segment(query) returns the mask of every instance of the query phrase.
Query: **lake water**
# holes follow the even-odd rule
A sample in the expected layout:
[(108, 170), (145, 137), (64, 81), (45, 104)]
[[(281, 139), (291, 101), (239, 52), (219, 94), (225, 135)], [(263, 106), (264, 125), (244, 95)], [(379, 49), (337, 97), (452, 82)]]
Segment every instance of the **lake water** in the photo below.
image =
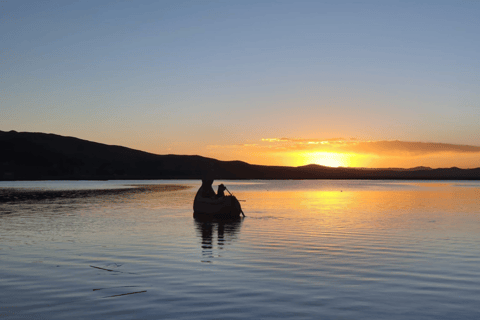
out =
[(240, 221), (222, 224), (196, 222), (192, 217), (192, 201), (200, 183), (196, 181), (120, 181), (0, 182), (0, 317), (7, 319), (480, 319), (480, 182), (450, 181), (431, 182), (361, 181), (215, 181), (214, 186), (223, 182), (240, 200), (247, 217)]

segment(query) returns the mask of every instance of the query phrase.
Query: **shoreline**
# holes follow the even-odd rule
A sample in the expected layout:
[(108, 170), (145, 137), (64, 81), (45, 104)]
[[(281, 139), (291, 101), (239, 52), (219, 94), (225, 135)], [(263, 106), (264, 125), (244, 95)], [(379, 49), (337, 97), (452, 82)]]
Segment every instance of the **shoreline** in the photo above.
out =
[[(0, 203), (31, 201), (38, 201), (51, 200), (61, 198), (67, 199), (70, 198), (85, 198), (103, 196), (125, 194), (131, 194), (159, 192), (170, 192), (179, 191), (191, 188), (191, 186), (174, 184), (162, 184), (148, 185), (142, 184), (140, 185), (127, 185), (127, 188), (95, 189), (62, 190), (42, 190), (15, 188), (5, 187), (7, 188), (0, 188)], [(53, 180), (45, 180), (49, 182)]]

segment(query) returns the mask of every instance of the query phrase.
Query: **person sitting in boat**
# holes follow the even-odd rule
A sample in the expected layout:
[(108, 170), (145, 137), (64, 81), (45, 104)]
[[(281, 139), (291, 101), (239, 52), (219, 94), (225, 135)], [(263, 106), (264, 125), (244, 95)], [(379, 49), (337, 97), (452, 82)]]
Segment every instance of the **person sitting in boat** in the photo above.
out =
[(225, 196), (224, 192), (226, 189), (226, 187), (222, 184), (221, 183), (218, 187), (217, 192), (217, 197), (223, 197)]
[[(217, 218), (221, 219), (238, 218), (241, 212), (245, 216), (238, 201), (226, 188), (223, 184), (219, 184), (217, 193), (216, 195), (212, 187), (213, 179), (202, 179), (202, 184), (195, 197), (193, 205), (194, 217), (199, 218)], [(224, 191), (226, 190), (230, 194), (225, 197)]]
[(202, 179), (202, 184), (197, 193), (197, 197), (199, 195), (204, 198), (218, 198), (223, 197), (225, 196), (224, 191), (227, 188), (222, 184), (218, 185), (218, 190), (217, 195), (215, 192), (212, 187), (213, 181), (215, 180), (206, 179)]

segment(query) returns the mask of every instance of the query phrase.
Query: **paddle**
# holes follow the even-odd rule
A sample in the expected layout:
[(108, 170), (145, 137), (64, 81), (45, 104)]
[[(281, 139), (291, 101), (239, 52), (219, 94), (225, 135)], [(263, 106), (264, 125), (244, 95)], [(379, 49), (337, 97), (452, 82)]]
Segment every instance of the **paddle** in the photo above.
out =
[[(229, 196), (235, 196), (226, 188), (228, 187), (224, 186), (226, 191), (231, 195)], [(244, 218), (245, 216), (245, 215), (242, 209), (241, 208), (240, 206), (240, 211), (242, 214)]]

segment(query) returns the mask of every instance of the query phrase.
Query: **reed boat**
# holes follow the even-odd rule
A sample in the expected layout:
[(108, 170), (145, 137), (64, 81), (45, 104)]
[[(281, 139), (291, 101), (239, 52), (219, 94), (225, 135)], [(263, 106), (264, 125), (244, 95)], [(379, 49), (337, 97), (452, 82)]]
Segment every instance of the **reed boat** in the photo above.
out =
[(235, 196), (231, 195), (226, 196), (218, 198), (205, 198), (197, 195), (194, 200), (193, 208), (194, 212), (193, 214), (194, 218), (201, 219), (205, 219), (226, 220), (235, 219), (239, 218), (242, 211), (241, 206), (239, 202)]

